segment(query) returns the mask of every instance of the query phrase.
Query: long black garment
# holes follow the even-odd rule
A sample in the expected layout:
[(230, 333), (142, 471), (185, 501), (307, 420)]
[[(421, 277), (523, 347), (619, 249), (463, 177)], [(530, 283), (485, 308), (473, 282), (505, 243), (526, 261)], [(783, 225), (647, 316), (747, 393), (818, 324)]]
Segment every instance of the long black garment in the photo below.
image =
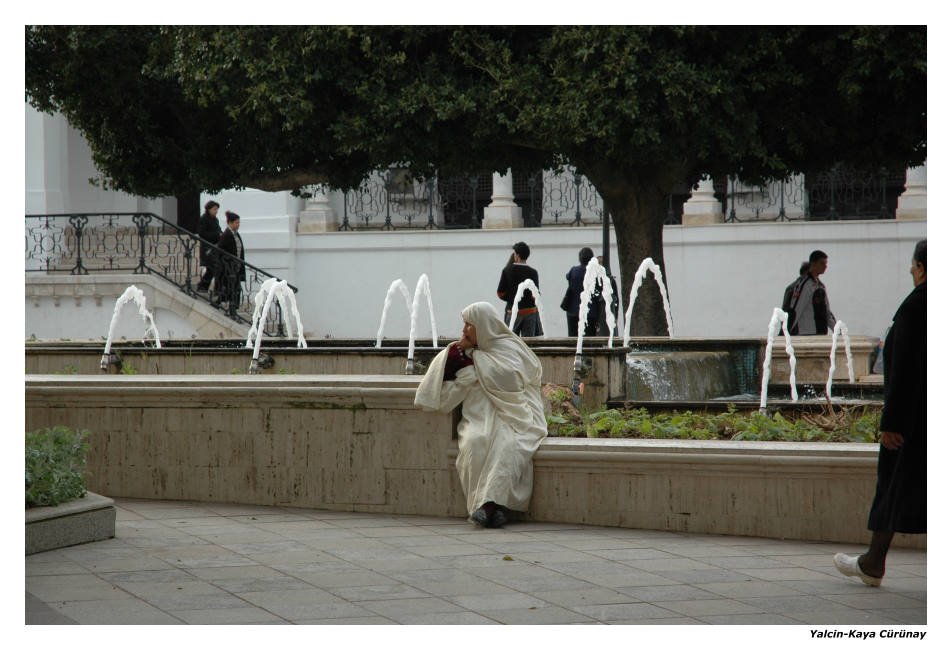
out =
[(926, 284), (924, 281), (908, 295), (897, 311), (883, 347), (884, 375), (884, 406), (879, 430), (901, 433), (905, 441), (898, 450), (891, 451), (880, 445), (876, 491), (868, 521), (868, 529), (875, 531), (894, 531), (908, 533), (926, 533)]

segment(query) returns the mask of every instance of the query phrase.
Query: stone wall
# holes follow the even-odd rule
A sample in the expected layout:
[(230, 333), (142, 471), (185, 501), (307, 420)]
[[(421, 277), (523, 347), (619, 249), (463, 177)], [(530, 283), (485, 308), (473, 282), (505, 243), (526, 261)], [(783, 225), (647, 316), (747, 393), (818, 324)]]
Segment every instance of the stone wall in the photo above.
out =
[[(412, 406), (417, 376), (324, 376), (286, 378), (278, 376), (28, 376), (26, 383), (26, 428), (31, 429), (59, 424), (90, 430), (89, 489), (109, 496), (267, 504), (346, 510), (463, 517), (465, 506), (455, 469), (454, 416), (423, 412)], [(546, 439), (535, 458), (534, 491), (528, 517), (537, 520), (698, 532), (862, 543), (868, 540), (865, 521), (875, 484), (877, 446), (869, 444), (769, 443), (598, 439)], [(897, 545), (925, 546), (924, 536), (898, 537)]]

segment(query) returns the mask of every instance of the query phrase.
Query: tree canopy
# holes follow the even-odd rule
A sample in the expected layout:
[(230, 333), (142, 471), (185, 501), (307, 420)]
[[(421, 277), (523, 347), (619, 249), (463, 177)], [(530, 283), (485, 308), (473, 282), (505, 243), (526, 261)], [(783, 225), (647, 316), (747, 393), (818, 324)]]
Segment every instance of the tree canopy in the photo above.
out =
[[(548, 168), (569, 162), (589, 178), (601, 194), (614, 220), (626, 297), (635, 267), (649, 254), (663, 264), (661, 241), (664, 196), (679, 181), (695, 182), (704, 174), (759, 180), (826, 168), (837, 162), (861, 168), (920, 165), (926, 156), (926, 31), (924, 27), (696, 27), (606, 26), (452, 27), (428, 26), (122, 27), (26, 27), (26, 94), (39, 110), (60, 111), (88, 140), (105, 186), (147, 196), (247, 187), (287, 191), (322, 182), (339, 189), (356, 186), (369, 171), (401, 163), (418, 176)], [(664, 334), (659, 300), (646, 294), (647, 311), (634, 330), (643, 334)]]

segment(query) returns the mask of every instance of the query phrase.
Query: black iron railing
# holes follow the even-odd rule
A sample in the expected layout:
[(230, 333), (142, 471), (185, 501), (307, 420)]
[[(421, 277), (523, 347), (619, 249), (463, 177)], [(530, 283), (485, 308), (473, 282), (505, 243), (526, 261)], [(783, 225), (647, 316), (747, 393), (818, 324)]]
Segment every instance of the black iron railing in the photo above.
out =
[[(897, 199), (904, 189), (905, 169), (881, 170), (877, 173), (860, 172), (838, 165), (827, 171), (803, 174), (763, 185), (745, 185), (734, 176), (714, 178), (715, 198), (722, 203), (726, 222), (765, 221), (879, 219), (894, 219)], [(407, 176), (405, 170), (395, 168), (375, 173), (358, 188), (344, 193), (341, 230), (448, 229), (477, 229), (481, 227), (483, 210), (491, 201), (492, 173), (415, 181)], [(512, 173), (514, 201), (522, 208), (525, 227), (602, 225), (607, 211), (603, 200), (590, 180), (570, 166), (557, 173), (538, 171), (528, 174)], [(691, 197), (691, 181), (676, 185), (667, 196), (664, 224), (674, 226), (682, 223), (683, 203)]]
[[(254, 298), (263, 283), (275, 276), (200, 238), (195, 234), (152, 213), (74, 213), (70, 214), (25, 215), (25, 264), (27, 273), (61, 273), (75, 275), (124, 272), (155, 275), (168, 281), (190, 296), (220, 309), (229, 317), (239, 323), (250, 324), (254, 309)], [(265, 332), (271, 336), (285, 336), (287, 331), (280, 305), (275, 301), (265, 318)], [(202, 273), (199, 257), (205, 258), (205, 266), (213, 277), (209, 291), (198, 291)], [(288, 285), (296, 293), (298, 288)]]

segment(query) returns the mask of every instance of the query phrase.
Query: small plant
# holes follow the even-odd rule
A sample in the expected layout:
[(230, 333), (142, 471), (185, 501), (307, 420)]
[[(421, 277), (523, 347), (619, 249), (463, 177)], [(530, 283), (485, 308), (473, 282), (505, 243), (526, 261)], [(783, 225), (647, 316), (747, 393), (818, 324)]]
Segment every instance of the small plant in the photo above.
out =
[(294, 375), (296, 374), (296, 370), (292, 369), (293, 370), (289, 370), (285, 368), (281, 368), (279, 371), (279, 374), (285, 375), (289, 374)]
[(123, 362), (120, 368), (120, 373), (126, 375), (134, 375), (138, 374), (138, 370), (131, 366)]
[(57, 372), (54, 374), (61, 375), (74, 375), (78, 374), (78, 369), (72, 364), (67, 364), (62, 371)]
[(89, 447), (86, 441), (88, 431), (75, 432), (64, 426), (56, 426), (51, 429), (41, 429), (26, 433), (25, 451), (26, 507), (45, 506), (54, 506), (86, 495), (86, 453)]
[(232, 368), (230, 372), (235, 375), (242, 374), (240, 370), (236, 368)]

